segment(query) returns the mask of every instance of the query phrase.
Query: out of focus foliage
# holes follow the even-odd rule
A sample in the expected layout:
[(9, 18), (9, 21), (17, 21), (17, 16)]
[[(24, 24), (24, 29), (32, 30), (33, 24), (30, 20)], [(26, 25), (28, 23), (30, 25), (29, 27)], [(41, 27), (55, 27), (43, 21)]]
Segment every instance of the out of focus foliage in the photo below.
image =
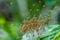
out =
[[(8, 7), (6, 7), (6, 10), (11, 11), (13, 17), (12, 18), (10, 21), (6, 20), (6, 17), (1, 13), (1, 11), (0, 11), (0, 40), (21, 40), (22, 35), (18, 32), (18, 30), (19, 29), (21, 24), (23, 24), (23, 23), (25, 19), (28, 19), (28, 20), (31, 19), (35, 15), (37, 18), (39, 18), (40, 14), (44, 14), (42, 17), (47, 14), (46, 13), (50, 13), (50, 12), (48, 12), (48, 9), (50, 10), (54, 10), (54, 9), (56, 6), (59, 6), (60, 7), (60, 0), (3, 0), (3, 1), (7, 1), (8, 5), (7, 5)], [(49, 34), (42, 35), (36, 38), (36, 40), (60, 40), (60, 24), (58, 24), (58, 26), (56, 25), (55, 26), (51, 26), (51, 28), (49, 28), (50, 33)], [(60, 17), (58, 17), (58, 23), (60, 23)], [(48, 8), (47, 10), (45, 10), (45, 7)], [(58, 10), (55, 9), (56, 11)], [(1, 2), (2, 0), (0, 0)], [(21, 3), (19, 4), (19, 2)], [(28, 15), (27, 17), (26, 15)], [(55, 12), (52, 12), (55, 13)], [(6, 14), (7, 17), (7, 14)], [(53, 15), (52, 18), (53, 18)], [(27, 7), (25, 8), (25, 7)], [(50, 26), (50, 25), (48, 27)], [(21, 7), (22, 6), (22, 7)], [(4, 11), (4, 10), (3, 10)], [(59, 11), (60, 11), (60, 10)], [(6, 12), (7, 13), (7, 12)], [(9, 13), (9, 12), (8, 12)], [(58, 12), (57, 13), (58, 13)], [(26, 16), (26, 17), (25, 16)], [(56, 26), (57, 26), (57, 27)], [(47, 39), (48, 38), (48, 39)]]

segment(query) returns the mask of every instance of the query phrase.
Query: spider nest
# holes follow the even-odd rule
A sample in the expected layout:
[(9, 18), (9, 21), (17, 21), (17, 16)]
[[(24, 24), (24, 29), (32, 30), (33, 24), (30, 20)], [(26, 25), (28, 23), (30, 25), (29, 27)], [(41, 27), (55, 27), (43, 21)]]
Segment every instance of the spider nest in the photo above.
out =
[(19, 29), (20, 34), (21, 33), (25, 33), (29, 31), (39, 30), (39, 28), (44, 30), (44, 26), (45, 24), (49, 24), (50, 16), (51, 15), (46, 15), (48, 16), (45, 16), (44, 20), (43, 18), (41, 19), (36, 19), (38, 18), (34, 16), (31, 20), (25, 20), (24, 22)]

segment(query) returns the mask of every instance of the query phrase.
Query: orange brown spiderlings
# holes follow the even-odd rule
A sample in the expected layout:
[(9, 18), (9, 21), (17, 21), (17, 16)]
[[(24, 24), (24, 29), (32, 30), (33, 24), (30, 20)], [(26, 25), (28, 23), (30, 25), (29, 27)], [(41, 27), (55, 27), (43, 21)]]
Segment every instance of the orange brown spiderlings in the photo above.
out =
[(50, 21), (50, 16), (49, 15), (44, 18), (46, 19), (37, 19), (37, 17), (33, 17), (32, 19), (28, 21), (29, 20), (25, 20), (23, 24), (20, 28), (19, 31), (20, 33), (24, 33), (28, 31), (38, 30), (40, 28), (44, 29), (44, 24), (45, 26), (46, 22), (48, 22), (49, 19)]

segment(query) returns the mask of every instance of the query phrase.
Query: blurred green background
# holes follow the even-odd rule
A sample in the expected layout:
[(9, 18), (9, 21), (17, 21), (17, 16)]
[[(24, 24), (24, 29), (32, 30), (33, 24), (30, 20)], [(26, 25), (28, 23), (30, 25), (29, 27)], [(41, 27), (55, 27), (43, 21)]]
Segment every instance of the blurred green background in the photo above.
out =
[[(21, 40), (22, 36), (23, 35), (18, 32), (18, 31), (20, 27), (20, 26), (24, 21), (24, 20), (28, 19), (29, 21), (33, 16), (34, 18), (34, 14), (39, 20), (40, 17), (44, 17), (49, 14), (51, 15), (51, 20), (50, 18), (51, 24), (48, 25), (49, 30), (47, 30), (51, 33), (43, 35), (37, 37), (36, 40), (60, 40), (60, 0), (0, 0), (0, 40)], [(57, 20), (57, 24), (56, 22)], [(43, 16), (40, 16), (41, 15)], [(55, 22), (55, 23), (54, 24), (54, 22)], [(51, 27), (51, 25), (52, 25), (52, 26)], [(56, 28), (56, 26), (57, 26), (57, 27)]]

